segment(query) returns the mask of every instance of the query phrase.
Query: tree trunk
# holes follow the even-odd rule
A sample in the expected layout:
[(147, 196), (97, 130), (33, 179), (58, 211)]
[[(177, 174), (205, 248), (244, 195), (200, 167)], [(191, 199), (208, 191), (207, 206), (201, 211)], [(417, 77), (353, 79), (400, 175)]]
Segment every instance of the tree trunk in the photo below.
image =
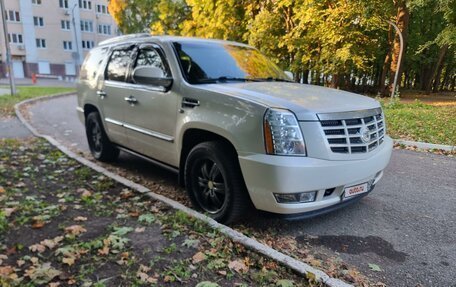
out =
[(308, 79), (309, 73), (310, 72), (309, 69), (305, 69), (303, 72), (303, 76), (302, 80), (303, 84), (307, 84), (309, 83)]
[(432, 88), (433, 93), (437, 92), (439, 84), (440, 84), (440, 78), (443, 66), (443, 61), (445, 56), (448, 49), (448, 45), (443, 45), (440, 49), (439, 55), (436, 65), (435, 63), (435, 68), (432, 74), (431, 80), (431, 84), (433, 80), (433, 85), (428, 85), (426, 92), (426, 94), (430, 94)]
[(338, 88), (339, 84), (339, 74), (333, 74), (332, 77), (330, 85), (331, 88)]
[[(396, 2), (397, 11), (396, 24), (402, 33), (404, 42), (404, 54), (405, 52), (405, 48), (407, 43), (408, 35), (408, 28), (410, 16), (409, 10), (406, 4), (405, 0), (400, 1)], [(401, 75), (403, 69), (401, 63), (399, 63), (400, 45), (400, 39), (398, 34), (394, 38), (392, 53), (392, 58), (391, 62), (390, 71), (389, 92), (391, 92), (393, 87), (394, 79), (398, 67), (400, 67), (398, 81), (398, 85), (400, 85)], [(403, 56), (402, 61), (403, 63), (404, 58)]]
[[(385, 56), (384, 62), (382, 68), (381, 74), (378, 85), (378, 92), (383, 96), (387, 96), (387, 87), (386, 89), (385, 81), (387, 76), (388, 70), (391, 60), (391, 51), (388, 51), (388, 52)], [(394, 28), (390, 25), (388, 33), (388, 41), (390, 47), (392, 44), (392, 30)]]

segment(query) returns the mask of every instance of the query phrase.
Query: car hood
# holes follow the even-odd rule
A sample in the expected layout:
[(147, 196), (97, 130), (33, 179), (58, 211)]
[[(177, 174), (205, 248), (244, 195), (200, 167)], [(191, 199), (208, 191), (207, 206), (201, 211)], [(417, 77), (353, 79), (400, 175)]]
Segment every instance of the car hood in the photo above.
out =
[(363, 110), (381, 107), (380, 104), (375, 100), (368, 97), (344, 91), (319, 86), (282, 82), (247, 82), (245, 83), (224, 83), (199, 85), (203, 89), (221, 93), (232, 96), (241, 97), (259, 103), (268, 107), (283, 108), (288, 109), (294, 112), (299, 120), (319, 120), (315, 114)]

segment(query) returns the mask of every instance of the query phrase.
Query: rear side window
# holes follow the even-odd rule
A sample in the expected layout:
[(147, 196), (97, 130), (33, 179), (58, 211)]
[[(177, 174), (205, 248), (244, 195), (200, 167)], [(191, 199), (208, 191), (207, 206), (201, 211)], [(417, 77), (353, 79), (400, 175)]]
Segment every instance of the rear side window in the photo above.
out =
[(96, 78), (98, 70), (101, 66), (106, 55), (108, 50), (108, 48), (95, 48), (97, 49), (92, 49), (86, 57), (84, 62), (81, 68), (80, 75), (80, 79), (83, 80), (92, 80)]
[(126, 76), (128, 72), (129, 67), (132, 61), (132, 58), (135, 51), (134, 46), (123, 49), (117, 49), (112, 52), (106, 71), (106, 79), (113, 81), (119, 81), (123, 82), (126, 80)]

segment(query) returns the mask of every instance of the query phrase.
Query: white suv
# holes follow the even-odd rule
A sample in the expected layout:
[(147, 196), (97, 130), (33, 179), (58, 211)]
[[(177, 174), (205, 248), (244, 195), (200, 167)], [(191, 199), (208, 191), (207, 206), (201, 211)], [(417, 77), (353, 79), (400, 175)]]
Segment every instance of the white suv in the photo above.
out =
[(390, 159), (393, 141), (386, 135), (384, 115), (378, 102), (370, 98), (347, 92), (316, 86), (295, 83), (281, 70), (257, 50), (247, 45), (227, 41), (135, 34), (111, 39), (103, 42), (89, 53), (82, 67), (78, 87), (78, 110), (81, 121), (85, 124), (88, 141), (93, 156), (98, 160), (107, 161), (116, 159), (120, 150), (140, 156), (179, 173), (180, 182), (185, 185), (194, 206), (221, 222), (231, 222), (239, 219), (251, 205), (260, 210), (284, 215), (289, 218), (301, 218), (321, 214), (349, 204), (368, 194), (379, 180)]

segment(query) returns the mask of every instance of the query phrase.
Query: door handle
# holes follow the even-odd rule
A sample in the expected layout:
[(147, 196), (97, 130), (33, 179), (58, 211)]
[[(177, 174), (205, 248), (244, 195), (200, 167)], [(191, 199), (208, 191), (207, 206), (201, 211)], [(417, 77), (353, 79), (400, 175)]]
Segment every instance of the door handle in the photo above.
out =
[(106, 92), (105, 92), (102, 90), (97, 90), (96, 94), (101, 98), (99, 99), (104, 99), (106, 96), (107, 95)]
[(198, 100), (191, 98), (183, 98), (181, 107), (183, 108), (186, 107), (193, 108), (199, 106), (200, 106), (200, 102)]
[(125, 97), (124, 100), (128, 102), (128, 104), (129, 102), (131, 106), (133, 106), (138, 102), (137, 99), (130, 95), (129, 97)]

